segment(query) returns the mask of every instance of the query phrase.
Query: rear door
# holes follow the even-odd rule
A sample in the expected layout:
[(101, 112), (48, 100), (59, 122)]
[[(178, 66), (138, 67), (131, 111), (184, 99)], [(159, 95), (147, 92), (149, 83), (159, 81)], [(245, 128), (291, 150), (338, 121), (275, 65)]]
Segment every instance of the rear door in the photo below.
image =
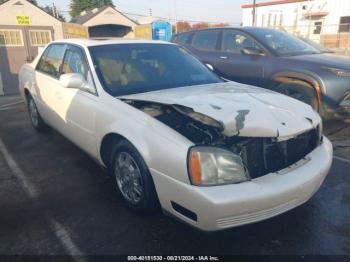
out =
[(220, 48), (220, 52), (217, 53), (217, 61), (215, 65), (215, 68), (218, 74), (230, 80), (252, 85), (263, 86), (264, 68), (266, 61), (266, 56), (252, 55), (247, 55), (242, 53), (242, 49), (248, 47), (252, 47), (264, 50), (253, 38), (246, 34), (238, 30), (233, 30), (223, 30), (222, 35), (222, 42)]
[(220, 40), (221, 30), (203, 30), (201, 31), (196, 31), (192, 37), (191, 45), (185, 45), (197, 58), (205, 64), (209, 64), (214, 67), (215, 67), (218, 55), (218, 51), (220, 46)]
[(35, 91), (36, 103), (38, 107), (41, 114), (48, 123), (55, 128), (58, 129), (59, 125), (59, 118), (55, 110), (56, 106), (54, 97), (58, 88), (60, 87), (59, 77), (60, 73), (60, 69), (65, 51), (67, 45), (61, 44), (50, 44), (44, 52), (40, 59), (35, 71), (36, 86)]

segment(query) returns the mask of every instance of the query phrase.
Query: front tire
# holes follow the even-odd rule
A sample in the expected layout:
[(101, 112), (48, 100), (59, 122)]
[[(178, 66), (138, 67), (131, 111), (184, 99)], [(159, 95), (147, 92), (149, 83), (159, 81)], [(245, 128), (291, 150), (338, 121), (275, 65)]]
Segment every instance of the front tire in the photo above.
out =
[(319, 107), (316, 93), (313, 87), (307, 83), (299, 81), (293, 81), (295, 82), (287, 83), (283, 83), (277, 84), (277, 86), (273, 90), (296, 99), (309, 105), (317, 112), (319, 111)]
[(139, 153), (132, 144), (125, 140), (122, 140), (114, 146), (111, 155), (111, 171), (116, 183), (117, 190), (122, 197), (127, 206), (134, 211), (141, 213), (153, 213), (159, 209), (159, 202), (151, 175), (144, 161)]
[(44, 122), (38, 110), (34, 100), (29, 94), (27, 97), (27, 105), (30, 118), (32, 125), (38, 132), (46, 132), (50, 130), (49, 126)]

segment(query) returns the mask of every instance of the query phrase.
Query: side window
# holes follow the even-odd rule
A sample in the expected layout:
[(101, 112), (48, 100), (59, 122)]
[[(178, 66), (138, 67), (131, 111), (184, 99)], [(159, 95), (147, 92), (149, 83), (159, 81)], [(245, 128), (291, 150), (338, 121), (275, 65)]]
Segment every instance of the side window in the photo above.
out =
[(62, 70), (62, 74), (73, 73), (77, 73), (82, 74), (87, 80), (88, 72), (88, 66), (82, 50), (78, 48), (74, 47), (70, 47), (66, 52), (63, 63)]
[(219, 31), (200, 31), (196, 33), (195, 34), (192, 42), (192, 46), (197, 49), (205, 51), (215, 51), (216, 49), (217, 44), (219, 36)]
[(41, 58), (37, 68), (38, 71), (45, 73), (56, 78), (58, 78), (59, 77), (60, 67), (61, 66), (65, 50), (65, 45), (61, 44), (52, 44), (54, 45), (50, 45)]
[(255, 42), (252, 38), (239, 32), (235, 31), (224, 31), (223, 35), (222, 50), (222, 51), (227, 52), (235, 53), (239, 54), (242, 53), (242, 49), (249, 47), (259, 48)]
[(191, 35), (190, 33), (184, 33), (186, 34), (182, 34), (178, 36), (177, 42), (184, 44), (188, 43), (189, 40)]

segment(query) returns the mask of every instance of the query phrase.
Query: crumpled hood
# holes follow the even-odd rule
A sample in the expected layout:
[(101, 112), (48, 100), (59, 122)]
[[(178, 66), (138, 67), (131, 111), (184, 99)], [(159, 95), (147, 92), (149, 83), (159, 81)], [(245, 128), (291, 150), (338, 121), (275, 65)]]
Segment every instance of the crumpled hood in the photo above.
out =
[(222, 123), (224, 127), (223, 133), (228, 136), (238, 135), (249, 137), (292, 137), (316, 127), (321, 120), (317, 113), (314, 112), (311, 107), (299, 101), (266, 89), (245, 85), (233, 82), (220, 83), (169, 89), (118, 97), (124, 99), (146, 101), (172, 105), (181, 105), (192, 109), (196, 112), (204, 114)]

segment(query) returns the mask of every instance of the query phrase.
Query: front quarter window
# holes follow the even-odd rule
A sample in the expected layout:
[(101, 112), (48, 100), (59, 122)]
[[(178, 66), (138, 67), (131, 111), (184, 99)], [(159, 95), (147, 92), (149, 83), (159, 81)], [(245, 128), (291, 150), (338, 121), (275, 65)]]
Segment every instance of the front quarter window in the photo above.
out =
[(234, 31), (224, 31), (223, 36), (222, 50), (225, 52), (240, 54), (241, 54), (243, 49), (246, 48), (256, 48), (260, 50), (262, 49), (255, 43), (256, 42), (252, 38), (244, 34)]
[(88, 69), (87, 63), (82, 52), (79, 48), (71, 47), (67, 50), (62, 67), (62, 74), (73, 73), (78, 73), (82, 75), (87, 79)]

